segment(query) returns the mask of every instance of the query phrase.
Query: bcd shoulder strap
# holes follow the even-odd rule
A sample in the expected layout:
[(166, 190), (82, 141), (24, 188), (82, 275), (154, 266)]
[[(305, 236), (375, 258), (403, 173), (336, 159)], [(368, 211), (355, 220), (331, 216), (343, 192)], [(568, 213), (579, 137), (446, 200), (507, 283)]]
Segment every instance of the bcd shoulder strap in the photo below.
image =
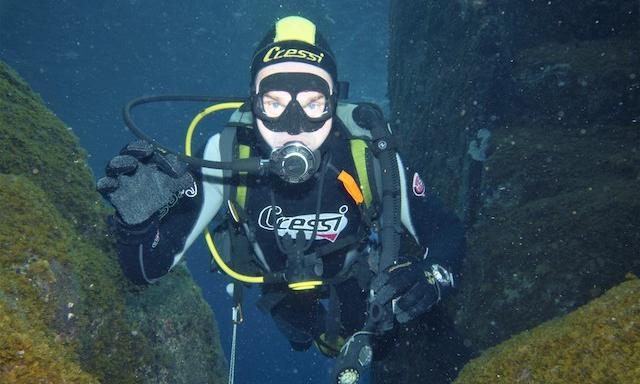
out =
[[(220, 138), (219, 149), (221, 157), (221, 161), (229, 162), (239, 158), (249, 158), (251, 153), (250, 145), (244, 143), (244, 132), (247, 128), (245, 124), (228, 124), (220, 134)], [(230, 224), (221, 213), (217, 222), (218, 227), (213, 233), (213, 240), (216, 245), (223, 260), (228, 264), (233, 265), (237, 268), (239, 264), (246, 264), (246, 260), (239, 260), (234, 255), (249, 253), (238, 250), (238, 244), (242, 245), (237, 231), (233, 231), (229, 226)], [(245, 173), (235, 174), (230, 170), (223, 170), (223, 176), (225, 180), (223, 187), (223, 198), (225, 202), (232, 200), (244, 209), (246, 202), (247, 189)], [(237, 110), (232, 117), (236, 116), (241, 120), (244, 114)], [(216, 264), (212, 260), (212, 271)]]
[(377, 203), (380, 199), (379, 191), (381, 191), (381, 174), (379, 161), (371, 152), (370, 146), (372, 142), (372, 136), (369, 130), (357, 124), (353, 118), (353, 111), (359, 104), (345, 103), (339, 102), (337, 110), (337, 114), (347, 130), (349, 137), (351, 152), (360, 185), (364, 198), (366, 209), (371, 212), (376, 208)]
[[(245, 159), (251, 157), (251, 142), (249, 138), (253, 123), (253, 117), (250, 111), (246, 111), (241, 108), (235, 111), (221, 134), (220, 149), (222, 157), (222, 161), (232, 161), (238, 159)], [(231, 182), (225, 183), (224, 190), (224, 200), (226, 201), (233, 197), (238, 205), (243, 209), (245, 209), (247, 193), (247, 176), (246, 172), (240, 172), (237, 174), (232, 174), (230, 170), (223, 175)]]

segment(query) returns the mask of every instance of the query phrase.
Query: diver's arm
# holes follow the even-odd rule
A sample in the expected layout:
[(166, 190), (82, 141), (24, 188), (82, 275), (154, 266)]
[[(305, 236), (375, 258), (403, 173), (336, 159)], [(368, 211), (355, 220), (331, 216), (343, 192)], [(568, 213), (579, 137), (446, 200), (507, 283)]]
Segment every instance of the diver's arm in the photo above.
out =
[(402, 189), (402, 222), (405, 228), (414, 236), (421, 246), (425, 248), (424, 261), (429, 264), (442, 267), (451, 277), (451, 281), (444, 281), (443, 286), (454, 286), (456, 277), (459, 272), (466, 249), (466, 242), (464, 228), (460, 220), (449, 210), (445, 207), (441, 200), (432, 194), (427, 193), (426, 186), (417, 173), (405, 172), (402, 163), (398, 157), (400, 170)]
[[(380, 308), (384, 308), (400, 323), (405, 323), (415, 319), (429, 310), (451, 291), (455, 283), (454, 273), (459, 270), (459, 266), (464, 250), (464, 234), (460, 222), (436, 199), (427, 195), (423, 184), (413, 178), (408, 181), (401, 160), (397, 155), (401, 187), (401, 219), (404, 226), (425, 250), (423, 255), (399, 254), (393, 265), (375, 274), (370, 285), (370, 303)], [(390, 316), (381, 316), (376, 326), (379, 331), (385, 332), (393, 328), (393, 322)]]
[(179, 260), (175, 255), (183, 254), (188, 245), (186, 243), (186, 235), (191, 231), (199, 213), (202, 200), (200, 192), (202, 188), (201, 181), (197, 179), (193, 190), (198, 192), (195, 196), (188, 197), (183, 193), (177, 200), (163, 216), (161, 212), (142, 225), (133, 227), (124, 224), (116, 218), (114, 220), (118, 251), (119, 261), (124, 274), (135, 283), (142, 284), (154, 283), (158, 279), (165, 275)]
[[(199, 172), (192, 172), (195, 182), (194, 187), (188, 191), (176, 195), (175, 199), (156, 215), (142, 226), (136, 227), (125, 226), (120, 223), (115, 224), (116, 229), (120, 264), (126, 276), (136, 283), (152, 283), (167, 273), (182, 260), (187, 250), (216, 214), (223, 203), (222, 171), (211, 169), (203, 169)], [(202, 157), (208, 160), (220, 161), (219, 140), (219, 135), (215, 135), (207, 142)]]
[[(465, 247), (464, 235), (459, 220), (447, 212), (439, 202), (426, 194), (426, 188), (417, 175), (408, 180), (401, 157), (396, 153), (399, 177), (401, 205), (401, 222), (406, 229), (425, 250), (422, 255), (399, 253), (391, 265), (376, 271), (370, 284), (370, 294), (369, 301), (372, 308), (385, 308), (375, 312), (383, 314), (373, 320), (378, 331), (384, 332), (393, 328), (392, 317), (400, 323), (405, 323), (414, 319), (426, 312), (451, 290), (455, 282), (454, 272), (458, 270)], [(367, 126), (375, 137), (387, 139), (389, 129), (380, 110), (367, 104), (361, 104), (352, 111), (353, 121), (362, 126)], [(397, 225), (397, 223), (387, 223), (386, 225)]]

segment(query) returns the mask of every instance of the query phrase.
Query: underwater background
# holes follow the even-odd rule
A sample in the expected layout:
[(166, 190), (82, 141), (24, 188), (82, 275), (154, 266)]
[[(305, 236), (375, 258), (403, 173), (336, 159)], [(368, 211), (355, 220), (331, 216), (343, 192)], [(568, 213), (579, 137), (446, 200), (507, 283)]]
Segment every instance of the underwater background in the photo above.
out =
[[(0, 61), (0, 142), (0, 209), (3, 224), (0, 230), (0, 382), (79, 382), (150, 383), (225, 382), (231, 331), (227, 277), (209, 272), (209, 254), (201, 240), (187, 253), (190, 275), (179, 269), (156, 287), (140, 291), (123, 280), (113, 260), (113, 245), (104, 228), (105, 209), (93, 188), (93, 176), (102, 177), (105, 163), (133, 137), (122, 125), (121, 107), (135, 96), (171, 93), (241, 97), (247, 94), (249, 58), (258, 41), (277, 18), (296, 13), (316, 21), (336, 54), (341, 78), (351, 82), (350, 98), (383, 104), (407, 164), (420, 171), (428, 187), (462, 218), (467, 230), (468, 250), (457, 294), (426, 319), (403, 329), (391, 353), (374, 367), (375, 383), (440, 383), (452, 381), (471, 355), (456, 383), (635, 383), (640, 371), (640, 199), (640, 1), (566, 1), (449, 0), (433, 1), (215, 1), (163, 2), (140, 0), (102, 2), (72, 1), (0, 1)], [(240, 327), (236, 375), (237, 383), (325, 383), (333, 363), (315, 351), (293, 353), (270, 319), (254, 308), (255, 291), (245, 303), (245, 324)], [(186, 125), (203, 106), (168, 103), (136, 111), (138, 124), (168, 146), (182, 150)], [(221, 127), (222, 119), (214, 119), (198, 133), (201, 141)]]
[[(386, 94), (388, 27), (388, 3), (384, 1), (358, 2), (258, 1), (254, 0), (167, 2), (131, 0), (97, 2), (73, 1), (0, 1), (0, 59), (16, 70), (43, 99), (45, 103), (74, 133), (89, 155), (88, 162), (96, 178), (103, 176), (105, 165), (123, 146), (134, 138), (123, 125), (121, 110), (125, 103), (136, 97), (153, 94), (183, 94), (245, 97), (248, 93), (250, 59), (257, 44), (277, 19), (292, 14), (300, 14), (310, 18), (329, 36), (340, 67), (340, 77), (351, 81), (351, 93), (354, 98), (385, 104)], [(270, 318), (259, 312), (253, 303), (257, 289), (252, 289), (245, 305), (245, 323), (239, 330), (236, 380), (241, 383), (258, 382), (322, 382), (333, 365), (315, 350), (306, 353), (293, 353), (285, 338), (281, 336)], [(209, 251), (201, 239), (189, 250), (189, 269), (201, 288), (203, 296), (212, 307), (219, 325), (222, 345), (228, 358), (231, 338), (231, 301), (224, 288), (230, 279), (209, 272)], [(185, 133), (190, 121), (205, 104), (181, 104), (151, 106), (133, 114), (141, 127), (171, 147), (183, 150)], [(213, 118), (209, 130), (198, 128), (201, 135), (214, 133), (223, 126), (223, 120)], [(202, 139), (193, 143), (196, 148), (206, 141)]]

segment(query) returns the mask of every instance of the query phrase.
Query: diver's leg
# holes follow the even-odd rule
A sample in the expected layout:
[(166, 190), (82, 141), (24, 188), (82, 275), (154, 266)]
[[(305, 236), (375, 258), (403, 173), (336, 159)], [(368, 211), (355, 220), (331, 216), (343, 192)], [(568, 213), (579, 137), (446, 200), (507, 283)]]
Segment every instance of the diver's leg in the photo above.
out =
[(288, 294), (277, 304), (270, 311), (273, 319), (278, 328), (289, 341), (293, 349), (297, 351), (304, 351), (310, 347), (314, 339), (318, 334), (320, 326), (319, 325), (323, 316), (320, 302), (316, 295), (309, 293), (297, 293), (295, 294)]
[(340, 320), (342, 327), (341, 336), (347, 337), (362, 329), (366, 320), (367, 306), (367, 292), (361, 289), (356, 279), (352, 278), (345, 281), (336, 287), (340, 303)]

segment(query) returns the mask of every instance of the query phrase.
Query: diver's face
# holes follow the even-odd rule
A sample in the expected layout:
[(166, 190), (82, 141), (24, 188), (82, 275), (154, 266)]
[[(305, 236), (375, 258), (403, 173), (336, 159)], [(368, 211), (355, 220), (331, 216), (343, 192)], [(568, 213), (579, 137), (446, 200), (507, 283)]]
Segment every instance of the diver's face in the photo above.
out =
[(333, 113), (335, 107), (332, 103), (333, 85), (331, 78), (326, 71), (308, 64), (288, 62), (266, 67), (257, 74), (255, 82), (253, 110), (258, 130), (265, 142), (273, 149), (278, 148), (289, 142), (296, 141), (301, 142), (312, 150), (318, 149), (327, 138), (331, 130)]

